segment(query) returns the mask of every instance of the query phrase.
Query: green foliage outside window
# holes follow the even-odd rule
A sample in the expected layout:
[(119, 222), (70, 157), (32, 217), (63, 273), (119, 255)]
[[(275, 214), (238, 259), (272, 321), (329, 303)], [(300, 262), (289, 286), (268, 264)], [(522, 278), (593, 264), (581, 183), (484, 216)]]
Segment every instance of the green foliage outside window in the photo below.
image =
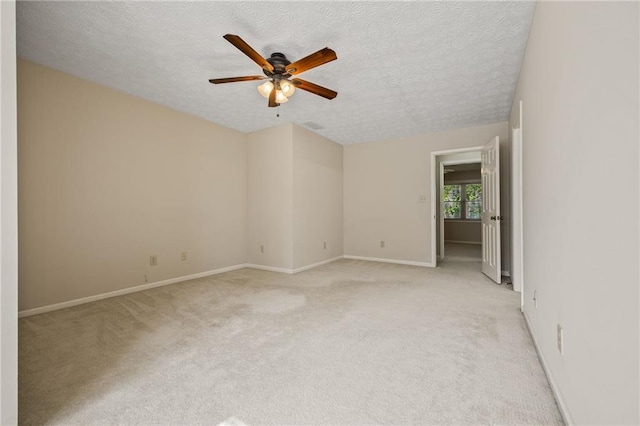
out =
[(457, 219), (461, 218), (461, 185), (444, 185), (443, 201), (444, 203), (444, 217), (447, 219)]
[(482, 207), (481, 203), (482, 199), (482, 189), (481, 184), (465, 184), (466, 204), (465, 202), (466, 210), (466, 219), (473, 219), (477, 220), (481, 219), (482, 211)]
[(481, 184), (456, 184), (454, 185), (444, 185), (443, 198), (443, 211), (445, 219), (464, 219), (477, 220), (481, 219), (482, 211), (482, 189)]

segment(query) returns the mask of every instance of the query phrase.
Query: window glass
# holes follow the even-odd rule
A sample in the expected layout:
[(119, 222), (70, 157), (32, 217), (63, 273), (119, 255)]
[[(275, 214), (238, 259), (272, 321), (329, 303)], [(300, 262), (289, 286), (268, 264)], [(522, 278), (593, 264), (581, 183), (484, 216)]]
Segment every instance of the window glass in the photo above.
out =
[(481, 184), (466, 184), (465, 187), (465, 215), (466, 219), (478, 220), (481, 219), (481, 213), (482, 189)]
[(480, 220), (482, 216), (482, 187), (480, 183), (470, 183), (466, 184), (458, 184), (444, 185), (443, 201), (444, 219)]
[(482, 216), (481, 207), (481, 202), (467, 202), (465, 203), (466, 209), (466, 219), (475, 220), (480, 220)]
[(461, 185), (444, 185), (443, 201), (444, 213), (444, 217), (447, 219), (458, 219), (462, 217), (461, 205), (462, 187)]

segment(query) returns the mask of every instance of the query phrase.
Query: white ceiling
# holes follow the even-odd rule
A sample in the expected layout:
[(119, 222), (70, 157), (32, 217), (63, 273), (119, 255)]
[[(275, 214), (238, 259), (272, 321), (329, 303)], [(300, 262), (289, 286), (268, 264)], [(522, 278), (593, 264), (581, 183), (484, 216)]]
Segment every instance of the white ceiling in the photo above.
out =
[[(305, 123), (312, 122), (323, 127), (315, 132), (341, 144), (364, 142), (498, 122), (507, 121), (535, 4), (531, 2), (135, 2), (19, 2), (17, 8), (18, 56), (206, 119), (245, 132), (255, 131), (285, 122)], [(207, 79), (262, 74), (259, 67), (222, 37), (226, 33), (237, 34), (266, 58), (274, 51), (283, 52), (292, 62), (327, 46), (336, 51), (339, 59), (299, 75), (304, 79), (337, 91), (339, 97), (330, 101), (299, 89), (280, 109), (280, 117), (257, 92), (258, 81), (213, 85)]]

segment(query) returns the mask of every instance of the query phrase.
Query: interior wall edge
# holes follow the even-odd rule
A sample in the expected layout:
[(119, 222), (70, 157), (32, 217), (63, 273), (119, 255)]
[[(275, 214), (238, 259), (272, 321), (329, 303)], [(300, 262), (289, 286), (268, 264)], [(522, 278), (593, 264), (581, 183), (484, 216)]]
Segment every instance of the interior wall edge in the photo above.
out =
[(0, 351), (0, 425), (15, 425), (18, 421), (18, 329), (17, 323), (18, 283), (17, 248), (18, 244), (17, 229), (18, 225), (17, 192), (17, 98), (16, 81), (17, 77), (16, 64), (16, 0), (0, 1), (0, 148), (0, 182), (1, 186), (0, 213)]
[(311, 264), (297, 268), (292, 270), (293, 275), (294, 274), (312, 269), (317, 267), (320, 266), (331, 263), (344, 258), (344, 255), (340, 255), (338, 256)]

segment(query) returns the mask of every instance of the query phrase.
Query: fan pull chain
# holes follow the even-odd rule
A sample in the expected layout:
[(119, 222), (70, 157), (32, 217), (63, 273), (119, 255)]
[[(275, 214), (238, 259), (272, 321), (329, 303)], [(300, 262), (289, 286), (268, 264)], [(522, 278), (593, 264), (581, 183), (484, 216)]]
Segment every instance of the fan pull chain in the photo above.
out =
[(280, 117), (279, 110), (279, 106), (278, 104), (276, 117), (279, 118)]

